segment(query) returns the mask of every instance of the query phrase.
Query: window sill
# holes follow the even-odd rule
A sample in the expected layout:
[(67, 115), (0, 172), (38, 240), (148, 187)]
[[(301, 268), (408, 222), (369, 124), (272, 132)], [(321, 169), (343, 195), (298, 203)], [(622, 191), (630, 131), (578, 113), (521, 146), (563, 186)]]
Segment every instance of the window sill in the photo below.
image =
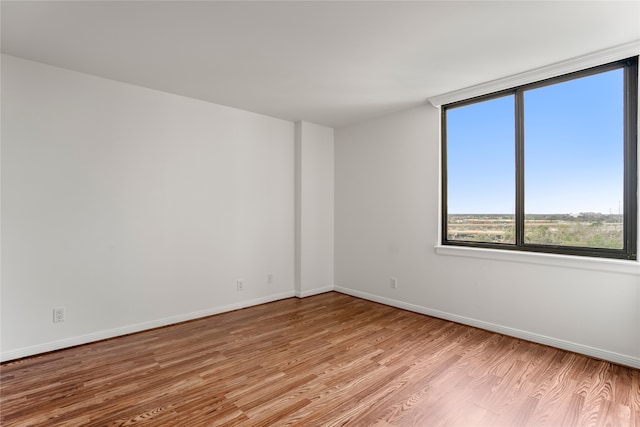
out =
[(438, 255), (454, 256), (501, 261), (532, 264), (578, 269), (626, 274), (640, 276), (640, 263), (636, 261), (619, 260), (600, 258), (575, 256), (541, 253), (492, 249), (464, 247), (456, 246), (436, 245), (435, 250)]

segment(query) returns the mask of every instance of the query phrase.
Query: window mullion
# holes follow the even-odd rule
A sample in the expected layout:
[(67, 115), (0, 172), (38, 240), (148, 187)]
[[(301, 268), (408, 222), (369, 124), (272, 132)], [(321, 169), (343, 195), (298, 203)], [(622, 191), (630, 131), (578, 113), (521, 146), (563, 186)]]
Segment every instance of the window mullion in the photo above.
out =
[(516, 246), (522, 246), (524, 242), (524, 175), (524, 101), (523, 90), (516, 90), (514, 99), (515, 105), (515, 173), (516, 175), (515, 180), (516, 186), (515, 190), (516, 194), (515, 201), (515, 240)]

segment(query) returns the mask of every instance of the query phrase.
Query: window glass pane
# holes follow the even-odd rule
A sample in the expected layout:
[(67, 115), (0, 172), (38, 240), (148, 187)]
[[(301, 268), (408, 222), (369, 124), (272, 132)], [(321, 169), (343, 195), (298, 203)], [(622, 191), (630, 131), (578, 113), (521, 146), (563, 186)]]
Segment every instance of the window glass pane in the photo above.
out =
[(624, 78), (622, 69), (615, 70), (530, 90), (524, 92), (525, 206), (525, 243), (623, 249), (623, 206), (624, 172), (623, 99)]
[(499, 243), (515, 243), (515, 134), (514, 97), (510, 95), (447, 110), (447, 207), (448, 211), (447, 226), (447, 239)]

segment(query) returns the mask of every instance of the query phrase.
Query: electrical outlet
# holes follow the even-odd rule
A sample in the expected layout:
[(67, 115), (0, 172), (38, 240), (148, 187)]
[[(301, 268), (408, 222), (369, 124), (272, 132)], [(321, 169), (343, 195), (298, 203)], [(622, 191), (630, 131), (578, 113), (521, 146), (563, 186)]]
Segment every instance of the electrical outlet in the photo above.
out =
[(391, 288), (397, 288), (398, 284), (398, 282), (397, 278), (393, 277), (391, 277), (390, 282)]
[(273, 282), (273, 274), (269, 273), (268, 275), (267, 273), (267, 282), (268, 284), (272, 284)]
[(55, 323), (64, 322), (65, 318), (65, 309), (63, 308), (54, 308), (53, 311), (53, 323)]
[(244, 287), (243, 281), (242, 279), (238, 279), (236, 282), (236, 290), (239, 291), (243, 291)]

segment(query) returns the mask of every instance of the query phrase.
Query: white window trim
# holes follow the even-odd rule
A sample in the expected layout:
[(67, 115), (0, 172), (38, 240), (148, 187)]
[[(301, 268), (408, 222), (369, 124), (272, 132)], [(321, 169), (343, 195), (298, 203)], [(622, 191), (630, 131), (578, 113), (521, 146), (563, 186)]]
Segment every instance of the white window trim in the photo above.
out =
[(442, 245), (436, 245), (435, 250), (438, 255), (453, 256), (511, 262), (542, 265), (596, 271), (633, 275), (640, 277), (640, 262), (636, 261), (589, 257), (544, 253), (504, 250), (489, 248), (484, 248)]
[(573, 72), (578, 71), (623, 59), (633, 56), (640, 55), (640, 39), (614, 47), (545, 66), (532, 70), (446, 93), (429, 98), (428, 101), (435, 107), (495, 92)]

